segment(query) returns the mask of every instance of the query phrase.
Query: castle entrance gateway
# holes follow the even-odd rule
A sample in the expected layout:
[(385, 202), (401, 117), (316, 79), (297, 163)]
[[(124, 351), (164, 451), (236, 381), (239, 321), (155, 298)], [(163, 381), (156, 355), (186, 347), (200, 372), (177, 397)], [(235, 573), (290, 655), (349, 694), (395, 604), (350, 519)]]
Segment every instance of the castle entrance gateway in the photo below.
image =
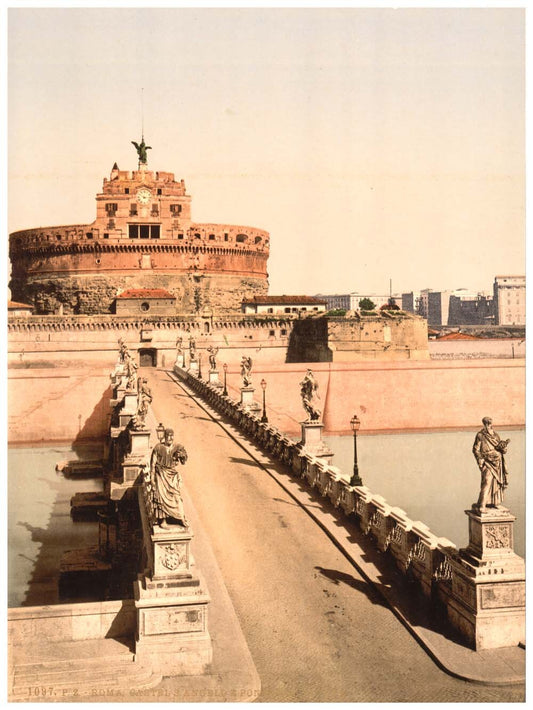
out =
[(157, 367), (157, 348), (141, 348), (139, 351), (139, 361), (140, 367)]

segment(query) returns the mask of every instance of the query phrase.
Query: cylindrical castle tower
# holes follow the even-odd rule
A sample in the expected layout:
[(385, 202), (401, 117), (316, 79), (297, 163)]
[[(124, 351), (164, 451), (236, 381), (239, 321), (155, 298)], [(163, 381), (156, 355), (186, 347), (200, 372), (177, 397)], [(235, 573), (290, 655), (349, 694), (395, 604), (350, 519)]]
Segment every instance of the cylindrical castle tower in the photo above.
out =
[(145, 152), (139, 152), (139, 169), (132, 172), (119, 170), (115, 163), (108, 179), (104, 179), (102, 192), (96, 195), (97, 212), (95, 221), (88, 225), (73, 225), (23, 230), (10, 234), (9, 252), (12, 265), (11, 291), (13, 299), (32, 304), (36, 313), (57, 313), (90, 314), (111, 312), (115, 297), (127, 288), (164, 288), (176, 297), (176, 312), (185, 314), (204, 313), (206, 308), (217, 314), (240, 312), (242, 299), (268, 293), (267, 263), (269, 252), (269, 235), (267, 231), (245, 226), (195, 223), (191, 221), (191, 197), (187, 195), (184, 180), (176, 181), (173, 173), (148, 171)]

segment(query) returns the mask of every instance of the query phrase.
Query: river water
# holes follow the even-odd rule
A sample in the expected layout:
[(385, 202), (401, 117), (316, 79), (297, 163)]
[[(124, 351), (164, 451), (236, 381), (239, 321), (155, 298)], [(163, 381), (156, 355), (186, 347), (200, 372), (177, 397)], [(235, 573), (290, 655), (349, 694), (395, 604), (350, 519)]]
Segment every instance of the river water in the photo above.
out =
[(74, 452), (69, 445), (47, 445), (34, 447), (11, 447), (8, 452), (8, 606), (37, 605), (58, 603), (59, 566), (62, 554), (66, 551), (96, 545), (98, 541), (98, 527), (96, 523), (72, 522), (70, 515), (70, 499), (77, 492), (102, 491), (102, 478), (77, 478), (69, 479), (55, 470), (56, 463), (63, 460), (94, 459), (102, 457), (102, 447), (85, 447)]
[[(52, 604), (58, 603), (59, 564), (64, 551), (97, 545), (98, 531), (96, 523), (72, 522), (70, 516), (70, 499), (76, 492), (102, 491), (102, 478), (69, 479), (55, 471), (56, 462), (67, 459), (88, 459), (101, 457), (101, 448), (74, 452), (69, 446), (16, 447), (9, 450), (8, 519), (8, 606)], [(468, 543), (468, 525), (464, 511), (477, 499), (480, 478), (479, 471), (471, 450), (475, 434), (471, 432), (433, 432), (358, 436), (358, 457), (360, 474), (365, 485), (374, 493), (382, 495), (389, 504), (404, 509), (410, 518), (424, 522), (436, 535), (446, 537), (461, 548)], [(517, 518), (515, 525), (515, 551), (523, 557), (525, 552), (525, 432), (521, 430), (499, 430), (500, 436), (511, 439), (506, 459), (510, 474), (505, 503)], [(332, 463), (340, 468), (343, 473), (350, 475), (353, 467), (353, 436), (336, 436), (324, 438), (335, 453)]]
[[(459, 547), (468, 545), (468, 520), (464, 512), (478, 499), (480, 481), (480, 473), (472, 452), (475, 432), (456, 432), (404, 433), (365, 435), (358, 434), (357, 445), (359, 472), (364, 484), (374, 493), (383, 496), (390, 505), (403, 509), (412, 520), (419, 520), (428, 526), (435, 535), (446, 537)], [(514, 525), (515, 553), (525, 556), (525, 430), (508, 431), (499, 429), (500, 437), (511, 440), (506, 457), (506, 462), (509, 473), (509, 485), (503, 502), (517, 518)], [(331, 462), (345, 474), (353, 472), (353, 436), (323, 437), (335, 454)]]

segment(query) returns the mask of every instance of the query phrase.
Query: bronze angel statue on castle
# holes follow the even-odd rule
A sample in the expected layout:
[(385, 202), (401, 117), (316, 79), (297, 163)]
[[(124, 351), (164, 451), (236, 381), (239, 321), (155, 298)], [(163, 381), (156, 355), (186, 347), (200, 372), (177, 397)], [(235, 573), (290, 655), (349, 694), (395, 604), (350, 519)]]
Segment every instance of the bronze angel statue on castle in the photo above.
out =
[(147, 164), (147, 150), (152, 149), (151, 146), (146, 146), (144, 139), (144, 135), (140, 144), (134, 141), (131, 141), (135, 147), (137, 151), (140, 164)]

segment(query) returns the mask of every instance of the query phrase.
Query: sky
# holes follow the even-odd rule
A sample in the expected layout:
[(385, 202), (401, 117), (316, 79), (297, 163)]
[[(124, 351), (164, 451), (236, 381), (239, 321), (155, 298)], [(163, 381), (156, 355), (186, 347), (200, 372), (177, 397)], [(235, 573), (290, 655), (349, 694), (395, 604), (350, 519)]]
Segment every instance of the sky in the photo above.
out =
[(270, 294), (388, 293), (391, 278), (393, 291), (466, 289), (491, 293), (494, 275), (525, 273), (525, 19), (523, 8), (394, 9), (325, 8), (127, 9), (18, 8), (8, 10), (8, 231), (41, 226), (90, 223), (96, 218), (95, 196), (116, 161), (122, 170), (136, 169), (137, 157), (131, 141), (140, 139), (143, 123), (150, 169), (168, 171), (183, 179), (192, 198), (192, 220), (254, 226), (271, 232), (269, 267)]

